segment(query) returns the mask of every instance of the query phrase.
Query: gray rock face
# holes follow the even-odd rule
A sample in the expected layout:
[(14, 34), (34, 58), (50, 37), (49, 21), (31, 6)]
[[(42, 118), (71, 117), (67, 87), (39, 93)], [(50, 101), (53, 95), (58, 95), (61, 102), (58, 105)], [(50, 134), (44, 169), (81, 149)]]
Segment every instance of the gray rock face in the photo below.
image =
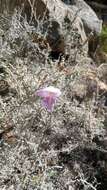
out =
[[(52, 0), (54, 1), (48, 0), (49, 1), (45, 0), (41, 0), (46, 4), (46, 8), (47, 8), (49, 13), (49, 17), (55, 19), (59, 26), (59, 30), (62, 35), (63, 31), (62, 30), (62, 23), (63, 23), (65, 18), (66, 18), (70, 21), (72, 22), (74, 20), (73, 24), (78, 31), (81, 36), (81, 40), (84, 42), (86, 39), (86, 35), (84, 29), (83, 24), (80, 18), (78, 17), (80, 16), (76, 16), (75, 18), (75, 12), (69, 7), (60, 0)], [(54, 28), (58, 29), (56, 28), (58, 27), (54, 27), (54, 24), (53, 27)], [(55, 29), (53, 33), (54, 35), (55, 31)], [(57, 32), (58, 30), (56, 30), (56, 34)]]
[(87, 34), (91, 32), (91, 31), (96, 35), (97, 35), (101, 32), (102, 26), (102, 21), (100, 20), (99, 19), (95, 13), (89, 5), (83, 0), (72, 0), (66, 1), (68, 0), (63, 0), (66, 4), (70, 5), (71, 9), (73, 9), (75, 13), (76, 11), (78, 12), (78, 16), (80, 17), (84, 24), (85, 30)]
[(95, 13), (87, 3), (86, 3), (82, 0), (75, 0), (75, 4), (78, 9), (80, 9), (79, 14), (79, 15), (83, 22), (86, 29), (87, 30), (90, 32), (91, 31), (95, 33), (95, 34), (99, 34), (101, 32), (102, 26), (102, 21), (98, 19), (97, 15)]
[[(31, 1), (25, 0), (15, 0), (11, 2), (11, 0), (0, 0), (0, 12), (3, 12), (4, 9), (8, 11), (13, 11), (15, 7), (19, 7), (18, 6), (22, 8), (22, 3), (23, 5), (23, 12), (25, 12), (26, 13), (28, 17), (30, 17), (32, 12), (37, 18), (41, 18), (45, 15), (49, 15), (49, 17), (54, 17), (55, 20), (58, 20), (58, 23), (62, 21), (67, 14), (68, 14), (69, 19), (72, 20), (74, 15), (78, 12), (78, 17), (80, 17), (76, 19), (77, 24), (77, 28), (78, 28), (80, 32), (80, 28), (79, 25), (81, 25), (81, 20), (83, 21), (86, 33), (88, 33), (91, 31), (96, 34), (96, 35), (100, 33), (102, 28), (102, 21), (98, 19), (97, 15), (95, 13), (89, 5), (83, 0), (42, 0), (29, 0)], [(83, 34), (83, 31), (82, 32)]]

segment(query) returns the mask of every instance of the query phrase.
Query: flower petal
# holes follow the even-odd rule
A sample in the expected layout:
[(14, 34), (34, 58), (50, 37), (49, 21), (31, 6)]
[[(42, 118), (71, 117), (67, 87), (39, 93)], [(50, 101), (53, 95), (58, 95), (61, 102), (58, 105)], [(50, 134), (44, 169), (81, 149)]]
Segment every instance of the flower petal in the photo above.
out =
[(42, 97), (46, 97), (50, 95), (51, 96), (59, 97), (61, 95), (61, 91), (59, 89), (52, 86), (48, 86), (50, 87), (46, 87), (42, 89), (36, 91), (36, 95)]
[(36, 95), (42, 97), (47, 97), (48, 96), (48, 92), (46, 91), (45, 90), (45, 89), (41, 89), (36, 91)]
[(54, 105), (57, 99), (61, 94), (61, 91), (59, 89), (52, 86), (48, 86), (50, 87), (46, 87), (36, 91), (36, 95), (42, 97), (43, 98), (42, 103), (43, 107), (45, 107), (49, 112), (53, 112), (52, 111), (54, 107)]
[(47, 91), (54, 94), (57, 98), (58, 97), (61, 95), (61, 91), (59, 89), (52, 86), (48, 86), (50, 87), (47, 87), (46, 86), (45, 91)]
[(42, 102), (43, 107), (44, 107), (50, 112), (52, 112), (56, 101), (56, 99), (52, 97), (47, 97), (43, 99)]

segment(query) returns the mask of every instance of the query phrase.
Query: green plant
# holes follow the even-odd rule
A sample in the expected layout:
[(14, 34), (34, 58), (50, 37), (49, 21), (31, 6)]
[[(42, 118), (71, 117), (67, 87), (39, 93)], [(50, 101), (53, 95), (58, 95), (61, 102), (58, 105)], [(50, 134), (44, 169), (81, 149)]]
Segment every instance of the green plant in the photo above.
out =
[(102, 31), (99, 38), (100, 42), (101, 50), (105, 52), (106, 54), (107, 52), (107, 26), (105, 24), (102, 29)]

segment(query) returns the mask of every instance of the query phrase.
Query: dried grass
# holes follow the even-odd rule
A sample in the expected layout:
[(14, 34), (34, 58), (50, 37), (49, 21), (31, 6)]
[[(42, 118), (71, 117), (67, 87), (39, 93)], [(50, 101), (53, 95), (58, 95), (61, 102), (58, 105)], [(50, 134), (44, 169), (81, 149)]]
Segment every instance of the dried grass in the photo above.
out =
[[(72, 101), (72, 90), (75, 86), (77, 81), (81, 79), (81, 72), (86, 72), (87, 68), (86, 65), (89, 65), (91, 61), (81, 48), (77, 53), (78, 43), (76, 49), (76, 57), (74, 60), (75, 49), (71, 49), (69, 58), (66, 63), (64, 58), (62, 63), (65, 69), (60, 70), (59, 66), (59, 60), (53, 61), (48, 57), (50, 49), (45, 49), (41, 50), (38, 44), (33, 42), (32, 33), (38, 33), (38, 35), (42, 36), (41, 27), (36, 28), (32, 25), (29, 25), (25, 18), (21, 17), (20, 12), (16, 11), (12, 17), (0, 17), (1, 26), (0, 27), (0, 63), (5, 69), (5, 74), (1, 74), (0, 77), (8, 81), (9, 86), (9, 93), (5, 96), (0, 96), (0, 129), (1, 133), (10, 126), (13, 125), (12, 135), (8, 136), (10, 132), (5, 132), (5, 134), (1, 136), (0, 143), (0, 189), (3, 190), (34, 190), (51, 190), (78, 189), (82, 186), (82, 189), (97, 189), (96, 187), (97, 181), (94, 184), (95, 176), (92, 177), (91, 182), (89, 182), (89, 178), (92, 172), (87, 173), (86, 169), (91, 170), (91, 164), (88, 166), (82, 163), (83, 160), (75, 158), (70, 163), (70, 155), (85, 156), (77, 150), (85, 144), (90, 144), (95, 135), (104, 133), (103, 124), (103, 116), (96, 117), (95, 112), (94, 100), (90, 100), (87, 106), (84, 102), (79, 106), (76, 100)], [(60, 89), (62, 93), (61, 97), (56, 105), (52, 114), (50, 114), (43, 108), (41, 106), (40, 100), (35, 95), (36, 90), (41, 87), (49, 85), (53, 85)], [(65, 158), (68, 153), (69, 167), (62, 159), (60, 154), (65, 154)], [(74, 30), (72, 30), (72, 44), (78, 41), (75, 40), (76, 35)], [(76, 163), (77, 161), (79, 169), (75, 168)], [(8, 28), (7, 30), (4, 26)]]

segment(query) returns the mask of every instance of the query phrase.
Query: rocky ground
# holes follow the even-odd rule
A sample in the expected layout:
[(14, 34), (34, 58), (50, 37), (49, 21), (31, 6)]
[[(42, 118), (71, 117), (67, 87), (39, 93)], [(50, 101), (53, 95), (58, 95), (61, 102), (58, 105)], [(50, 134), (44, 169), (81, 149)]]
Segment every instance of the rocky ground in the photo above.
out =
[[(20, 11), (15, 11), (13, 16), (1, 14), (0, 17), (0, 190), (107, 190), (107, 184), (107, 124), (107, 67), (106, 63), (99, 63), (88, 56), (87, 49), (87, 43), (81, 43), (81, 37), (76, 29), (68, 23), (63, 23), (63, 33), (66, 40), (66, 54), (60, 55), (52, 51), (47, 41), (44, 37), (42, 25), (44, 19), (35, 27), (33, 23), (28, 23), (26, 19), (21, 16)], [(51, 114), (41, 106), (40, 99), (35, 94), (36, 90), (49, 85), (54, 86), (60, 89), (62, 94), (55, 106), (54, 110)], [(70, 27), (68, 31), (68, 26)]]

